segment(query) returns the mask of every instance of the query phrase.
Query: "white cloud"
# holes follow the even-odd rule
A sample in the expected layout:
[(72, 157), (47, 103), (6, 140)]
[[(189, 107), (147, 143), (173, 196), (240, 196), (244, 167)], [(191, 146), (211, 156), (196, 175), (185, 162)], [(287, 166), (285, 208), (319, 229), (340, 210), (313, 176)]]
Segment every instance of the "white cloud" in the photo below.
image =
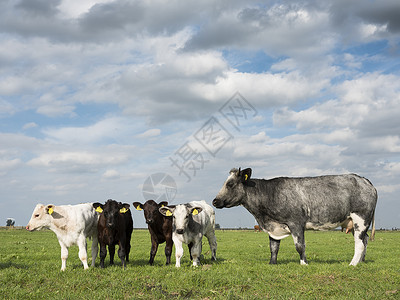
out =
[(159, 129), (150, 129), (136, 136), (139, 138), (147, 138), (156, 137), (160, 135), (161, 134), (161, 130)]
[(38, 126), (39, 125), (34, 122), (31, 122), (24, 124), (22, 128), (25, 130), (38, 127)]
[(20, 159), (16, 158), (15, 159), (7, 160), (1, 159), (0, 162), (0, 176), (4, 176), (5, 175), (10, 171), (19, 167), (22, 166), (22, 162)]
[(102, 178), (107, 179), (118, 179), (120, 178), (120, 174), (117, 170), (113, 169), (111, 169), (107, 170), (107, 171), (103, 173)]
[(65, 152), (49, 153), (44, 153), (32, 159), (27, 163), (29, 166), (36, 167), (45, 168), (50, 172), (62, 172), (85, 173), (97, 172), (100, 167), (111, 165), (118, 165), (128, 161), (129, 157), (126, 153), (119, 153), (115, 152), (107, 153), (96, 153), (84, 151), (74, 151), (70, 152), (64, 151)]

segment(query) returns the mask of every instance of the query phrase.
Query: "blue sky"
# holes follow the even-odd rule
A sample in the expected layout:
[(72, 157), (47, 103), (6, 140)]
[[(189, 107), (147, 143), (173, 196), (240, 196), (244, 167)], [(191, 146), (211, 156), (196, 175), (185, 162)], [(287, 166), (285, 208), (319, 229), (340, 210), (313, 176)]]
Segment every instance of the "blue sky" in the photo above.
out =
[[(144, 201), (144, 183), (149, 177), (154, 184), (154, 195), (162, 197), (167, 189), (170, 202), (174, 204), (203, 199), (211, 203), (232, 167), (251, 167), (255, 178), (269, 178), (277, 176), (310, 176), (327, 174), (356, 173), (370, 179), (377, 188), (379, 196), (376, 218), (378, 228), (400, 227), (399, 181), (400, 171), (400, 120), (399, 116), (400, 93), (400, 3), (396, 0), (370, 1), (260, 1), (180, 1), (42, 0), (7, 0), (0, 3), (0, 187), (2, 198), (0, 204), (0, 223), (12, 216), (18, 225), (26, 225), (36, 203), (73, 204), (84, 202), (103, 202), (110, 198), (125, 202)], [(243, 207), (217, 211), (217, 222), (223, 227), (252, 227), (255, 220)], [(222, 108), (234, 107), (235, 102), (246, 105), (248, 115), (237, 118), (235, 126), (221, 112)], [(135, 227), (145, 227), (143, 213), (134, 211)], [(220, 135), (214, 140), (205, 140), (210, 129), (218, 129)], [(171, 184), (166, 178), (172, 178), (176, 185), (176, 191)]]

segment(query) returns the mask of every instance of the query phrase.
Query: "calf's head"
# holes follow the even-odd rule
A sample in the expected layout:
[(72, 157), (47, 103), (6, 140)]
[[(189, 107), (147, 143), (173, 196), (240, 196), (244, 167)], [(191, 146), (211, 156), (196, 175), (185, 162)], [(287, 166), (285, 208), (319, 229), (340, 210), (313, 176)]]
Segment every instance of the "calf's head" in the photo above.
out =
[(138, 210), (143, 210), (144, 212), (144, 216), (147, 224), (152, 225), (158, 218), (162, 218), (161, 214), (160, 216), (159, 208), (163, 207), (168, 205), (168, 202), (164, 201), (158, 204), (153, 200), (147, 200), (143, 205), (139, 202), (133, 202), (133, 206)]
[(108, 228), (113, 229), (118, 226), (118, 225), (120, 221), (119, 217), (122, 213), (123, 214), (129, 210), (130, 205), (126, 203), (123, 204), (114, 200), (109, 199), (104, 205), (100, 203), (94, 203), (93, 206), (96, 210), (98, 212), (101, 214), (101, 218), (105, 220), (105, 224)]
[(189, 221), (191, 217), (198, 214), (202, 211), (202, 207), (194, 207), (190, 205), (186, 204), (182, 204), (175, 206), (166, 206), (159, 208), (160, 213), (166, 216), (173, 216), (173, 229), (176, 233), (180, 234), (184, 234), (189, 225)]
[(212, 203), (216, 208), (227, 208), (240, 205), (242, 201), (245, 196), (245, 185), (250, 185), (250, 179), (252, 171), (251, 168), (248, 168), (243, 170), (233, 169), (231, 170), (227, 179), (224, 183), (221, 189), (218, 193)]
[(45, 205), (41, 204), (37, 204), (32, 214), (32, 216), (26, 227), (27, 230), (30, 231), (39, 230), (43, 228), (48, 228), (50, 225), (52, 221), (52, 215), (56, 213), (54, 212), (55, 206), (51, 204), (45, 206)]

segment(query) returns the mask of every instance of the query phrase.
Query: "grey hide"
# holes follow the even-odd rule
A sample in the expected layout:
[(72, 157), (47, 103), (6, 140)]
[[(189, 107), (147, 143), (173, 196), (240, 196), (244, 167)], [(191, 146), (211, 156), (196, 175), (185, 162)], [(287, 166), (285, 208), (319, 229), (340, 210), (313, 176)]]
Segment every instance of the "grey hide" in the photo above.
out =
[(295, 178), (281, 177), (268, 180), (251, 178), (252, 169), (248, 168), (244, 170), (232, 169), (229, 176), (213, 201), (213, 205), (217, 208), (227, 208), (242, 205), (253, 215), (263, 230), (268, 233), (270, 238), (271, 264), (276, 264), (281, 239), (292, 235), (297, 250), (300, 256), (300, 264), (307, 264), (305, 249), (304, 231), (308, 229), (319, 230), (328, 230), (343, 226), (347, 232), (351, 229), (354, 235), (355, 247), (354, 255), (350, 265), (356, 265), (365, 259), (366, 250), (368, 238), (367, 231), (374, 218), (374, 214), (377, 201), (377, 191), (368, 179), (353, 174)]

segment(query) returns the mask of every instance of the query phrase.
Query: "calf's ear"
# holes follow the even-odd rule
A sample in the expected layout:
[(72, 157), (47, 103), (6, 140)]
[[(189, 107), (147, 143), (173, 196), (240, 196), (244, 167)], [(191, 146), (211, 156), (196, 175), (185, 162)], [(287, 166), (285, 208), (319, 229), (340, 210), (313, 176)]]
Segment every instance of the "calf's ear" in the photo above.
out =
[(239, 175), (240, 175), (242, 183), (244, 183), (248, 182), (250, 178), (252, 173), (252, 169), (251, 168), (247, 168), (247, 169), (242, 170)]
[(196, 208), (192, 208), (191, 213), (193, 215), (198, 215), (202, 210), (202, 208), (200, 207), (194, 207)]
[(163, 207), (168, 205), (168, 202), (167, 201), (163, 201), (158, 204), (159, 207)]
[(143, 204), (142, 204), (139, 202), (133, 202), (133, 206), (137, 209), (135, 210), (139, 210), (137, 211), (143, 210)]
[(50, 215), (52, 215), (54, 211), (54, 208), (55, 206), (51, 204), (50, 204), (46, 206), (45, 209), (46, 213)]
[(94, 207), (96, 212), (102, 213), (103, 209), (103, 205), (100, 203), (93, 203), (93, 207)]
[(164, 206), (159, 208), (159, 212), (163, 215), (169, 217), (173, 215), (175, 208), (176, 207), (172, 207)]
[(123, 207), (120, 207), (120, 211), (118, 212), (123, 213), (127, 213), (125, 212), (129, 211), (130, 205), (127, 203), (125, 203), (121, 205)]

